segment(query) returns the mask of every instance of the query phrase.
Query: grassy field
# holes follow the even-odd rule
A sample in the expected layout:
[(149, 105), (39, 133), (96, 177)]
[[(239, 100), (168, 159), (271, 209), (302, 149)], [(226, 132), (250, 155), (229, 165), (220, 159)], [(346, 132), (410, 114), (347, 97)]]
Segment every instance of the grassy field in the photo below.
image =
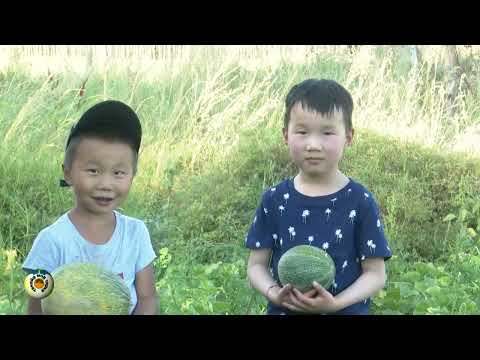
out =
[[(38, 48), (0, 48), (0, 238), (0, 314), (25, 314), (26, 296), (20, 266), (39, 230), (51, 223), (73, 205), (71, 190), (58, 188), (66, 136), (70, 128), (88, 107), (102, 99), (117, 99), (128, 103), (139, 113), (144, 131), (139, 167), (129, 198), (121, 209), (127, 214), (143, 219), (148, 226), (158, 258), (155, 263), (157, 287), (160, 296), (159, 311), (166, 314), (262, 314), (266, 302), (250, 288), (246, 278), (247, 251), (242, 246), (262, 189), (296, 173), (281, 137), (284, 96), (293, 84), (309, 77), (332, 78), (344, 84), (351, 92), (355, 103), (353, 122), (357, 132), (353, 147), (347, 150), (340, 169), (365, 185), (375, 194), (383, 212), (386, 231), (394, 256), (387, 264), (388, 285), (374, 300), (373, 314), (480, 314), (480, 194), (480, 136), (474, 131), (480, 126), (479, 77), (480, 56), (477, 48), (459, 50), (474, 92), (461, 92), (453, 105), (446, 100), (447, 81), (439, 47), (427, 48), (422, 68), (411, 68), (407, 49), (399, 47), (362, 46), (357, 53), (351, 54), (346, 47), (276, 46), (233, 47), (169, 46), (156, 48), (143, 46), (48, 49)], [(85, 82), (84, 93), (80, 97), (79, 90)]]

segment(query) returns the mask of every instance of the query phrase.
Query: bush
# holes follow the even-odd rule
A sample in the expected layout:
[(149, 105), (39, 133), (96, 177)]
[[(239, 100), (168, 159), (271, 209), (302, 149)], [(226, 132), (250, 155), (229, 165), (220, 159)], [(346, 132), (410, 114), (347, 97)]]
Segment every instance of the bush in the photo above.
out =
[(222, 314), (226, 315), (233, 314), (261, 314), (266, 310), (261, 297), (251, 289), (246, 278), (246, 267), (245, 260), (239, 259), (230, 263), (216, 262), (206, 265), (179, 261), (175, 263), (171, 262), (172, 258), (169, 254), (167, 248), (162, 248), (159, 257), (155, 263), (155, 267), (161, 269), (161, 275), (156, 284), (159, 295), (159, 313), (164, 314)]

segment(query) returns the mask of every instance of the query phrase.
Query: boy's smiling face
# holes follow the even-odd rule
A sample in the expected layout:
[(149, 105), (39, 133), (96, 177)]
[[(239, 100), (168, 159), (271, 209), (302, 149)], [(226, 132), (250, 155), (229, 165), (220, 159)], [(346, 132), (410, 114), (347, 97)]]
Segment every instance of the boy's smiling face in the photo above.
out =
[(323, 115), (319, 113), (302, 106), (303, 105), (299, 102), (292, 107), (288, 129), (283, 129), (284, 139), (289, 148), (293, 160), (299, 169), (301, 175), (308, 179), (313, 179), (328, 176), (334, 173), (338, 168), (338, 164), (342, 157), (344, 148), (351, 145), (353, 137), (353, 129), (346, 131), (345, 125), (343, 119), (343, 114), (341, 110), (336, 109), (330, 114)]
[(70, 169), (64, 169), (65, 180), (72, 186), (76, 197), (76, 208), (79, 212), (100, 215), (109, 214), (121, 204), (128, 194), (133, 180), (134, 172), (133, 166), (134, 152), (128, 144), (117, 142), (109, 142), (101, 139), (93, 138), (85, 138), (80, 140)]

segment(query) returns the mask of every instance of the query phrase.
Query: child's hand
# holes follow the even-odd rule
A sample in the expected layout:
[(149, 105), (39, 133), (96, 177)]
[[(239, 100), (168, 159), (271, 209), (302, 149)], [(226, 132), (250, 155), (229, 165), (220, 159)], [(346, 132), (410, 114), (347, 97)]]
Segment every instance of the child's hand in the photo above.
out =
[(289, 301), (282, 305), (293, 311), (309, 313), (332, 313), (338, 311), (338, 305), (334, 296), (319, 284), (316, 282), (313, 283), (314, 288), (311, 290), (303, 294), (297, 289), (293, 288), (289, 295)]
[(267, 296), (268, 300), (277, 305), (286, 307), (284, 302), (290, 302), (290, 297), (292, 293), (293, 286), (290, 284), (288, 284), (283, 287), (277, 286), (273, 287), (272, 290), (268, 292)]

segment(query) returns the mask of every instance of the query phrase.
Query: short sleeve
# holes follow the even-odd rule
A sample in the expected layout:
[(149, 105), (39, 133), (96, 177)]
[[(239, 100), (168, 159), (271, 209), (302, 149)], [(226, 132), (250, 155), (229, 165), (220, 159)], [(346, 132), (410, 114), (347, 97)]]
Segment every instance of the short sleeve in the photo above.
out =
[(136, 273), (142, 270), (153, 261), (157, 257), (153, 249), (148, 229), (143, 222), (140, 222), (139, 228), (136, 235), (138, 237), (139, 247), (138, 256), (137, 260), (135, 264), (135, 273)]
[(386, 261), (393, 255), (388, 245), (388, 243), (384, 233), (384, 229), (379, 208), (372, 194), (368, 193), (362, 201), (360, 221), (358, 225), (358, 230), (355, 235), (355, 242), (357, 251), (357, 255), (361, 261), (371, 257), (383, 257)]
[(42, 230), (37, 236), (33, 243), (32, 247), (25, 260), (22, 266), (23, 270), (27, 271), (40, 269), (52, 272), (60, 266), (60, 249), (56, 245), (54, 239), (50, 233), (44, 230)]
[(263, 194), (261, 202), (255, 212), (255, 216), (245, 239), (245, 246), (250, 249), (273, 248), (274, 242), (274, 230), (272, 218), (274, 213), (271, 204), (270, 206), (269, 190)]

